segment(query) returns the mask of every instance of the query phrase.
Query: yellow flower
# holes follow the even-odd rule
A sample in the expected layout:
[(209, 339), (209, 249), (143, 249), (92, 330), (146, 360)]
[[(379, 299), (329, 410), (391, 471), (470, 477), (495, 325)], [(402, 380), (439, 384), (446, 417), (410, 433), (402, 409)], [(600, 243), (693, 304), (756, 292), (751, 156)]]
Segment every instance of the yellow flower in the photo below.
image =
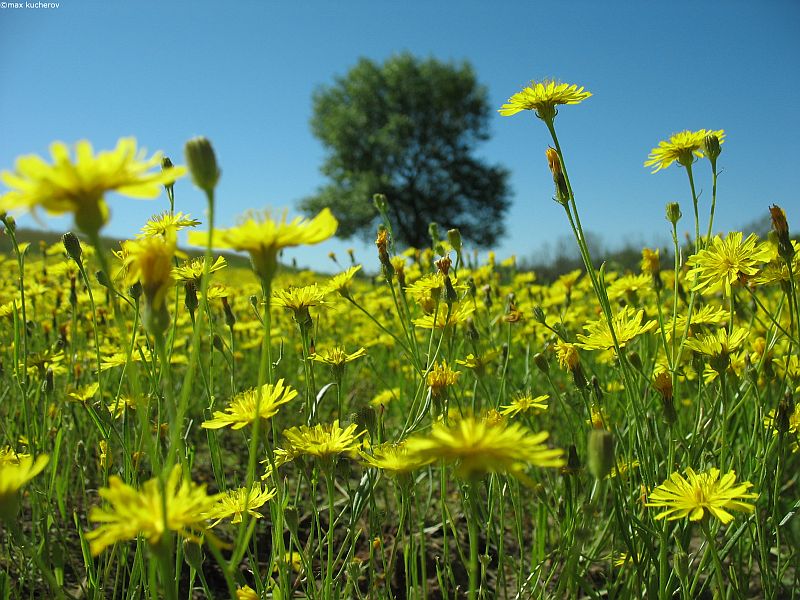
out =
[(205, 485), (199, 486), (182, 477), (181, 467), (176, 464), (165, 484), (163, 495), (157, 478), (146, 481), (138, 491), (115, 476), (109, 477), (109, 487), (100, 489), (99, 494), (110, 505), (104, 508), (94, 507), (90, 512), (88, 520), (102, 524), (86, 535), (93, 555), (97, 555), (108, 546), (120, 541), (135, 539), (140, 534), (151, 544), (157, 544), (166, 530), (177, 532), (179, 536), (198, 542), (207, 529), (205, 514), (213, 508), (218, 499), (218, 495), (207, 496)]
[(460, 373), (451, 369), (445, 359), (442, 363), (434, 365), (430, 372), (428, 373), (426, 381), (431, 390), (431, 394), (435, 397), (441, 397), (448, 388), (454, 385), (457, 381)]
[(311, 285), (302, 287), (294, 287), (283, 290), (279, 290), (274, 293), (272, 299), (273, 306), (282, 307), (293, 312), (295, 321), (302, 327), (311, 323), (311, 318), (308, 310), (310, 307), (327, 304), (324, 300), (327, 290), (319, 287), (315, 283)]
[(491, 472), (500, 472), (520, 476), (526, 466), (559, 467), (564, 465), (562, 449), (548, 449), (543, 442), (549, 437), (547, 432), (533, 433), (515, 423), (507, 424), (501, 421), (467, 417), (449, 425), (439, 422), (434, 424), (431, 431), (408, 439), (406, 443), (409, 453), (422, 459), (443, 460), (448, 463), (457, 463), (457, 473), (466, 478)]
[(98, 392), (99, 386), (98, 382), (95, 382), (79, 388), (72, 388), (67, 390), (67, 398), (68, 400), (85, 404), (92, 401)]
[(245, 587), (237, 588), (236, 593), (236, 600), (260, 600), (257, 592), (248, 585), (243, 586)]
[(499, 114), (503, 116), (510, 116), (525, 110), (534, 110), (539, 118), (546, 120), (552, 120), (557, 113), (555, 105), (572, 104), (577, 104), (590, 97), (591, 93), (578, 86), (564, 83), (558, 83), (552, 80), (545, 80), (541, 82), (532, 81), (531, 85), (510, 97), (507, 103), (498, 110)]
[(366, 349), (363, 347), (351, 354), (347, 354), (344, 348), (338, 346), (324, 351), (322, 355), (316, 353), (308, 357), (313, 361), (323, 363), (337, 369), (344, 367), (344, 365), (366, 355)]
[(123, 264), (126, 274), (126, 284), (131, 285), (139, 281), (142, 286), (145, 297), (150, 305), (155, 309), (162, 307), (168, 291), (173, 284), (172, 270), (176, 246), (176, 241), (174, 235), (157, 236), (122, 242), (124, 259)]
[(349, 299), (350, 297), (349, 285), (357, 272), (361, 269), (361, 265), (357, 265), (349, 268), (343, 272), (332, 277), (327, 286), (328, 290), (337, 292), (342, 296)]
[(94, 236), (109, 219), (109, 211), (104, 199), (105, 192), (112, 191), (134, 198), (155, 198), (159, 196), (163, 185), (172, 183), (185, 174), (185, 167), (176, 167), (162, 171), (150, 171), (161, 165), (161, 156), (159, 152), (146, 160), (144, 151), (137, 151), (135, 138), (121, 138), (113, 151), (103, 151), (95, 156), (91, 144), (84, 139), (76, 143), (74, 163), (67, 145), (60, 142), (53, 143), (50, 148), (53, 164), (48, 164), (40, 157), (33, 154), (17, 158), (14, 172), (5, 171), (0, 174), (0, 178), (10, 190), (0, 200), (0, 210), (21, 208), (31, 210), (41, 207), (50, 214), (74, 213), (76, 226), (88, 234)]
[(0, 462), (0, 519), (10, 519), (15, 517), (19, 505), (17, 495), (20, 489), (42, 471), (49, 462), (49, 455), (40, 455), (35, 461), (31, 455), (14, 453), (15, 459), (7, 458)]
[(578, 351), (574, 344), (568, 342), (558, 341), (553, 346), (558, 362), (562, 369), (572, 372), (577, 368), (580, 362)]
[(371, 449), (371, 453), (360, 452), (361, 457), (369, 466), (377, 468), (391, 475), (399, 475), (407, 473), (420, 468), (432, 462), (433, 458), (427, 458), (414, 454), (409, 453), (405, 443), (394, 444), (390, 443), (386, 443)]
[(386, 406), (390, 402), (399, 398), (400, 392), (400, 388), (392, 388), (383, 390), (377, 394), (370, 400), (370, 404), (374, 407)]
[[(173, 268), (173, 276), (179, 281), (187, 282), (192, 281), (199, 287), (204, 273), (205, 265), (205, 258), (201, 257), (186, 261), (180, 266)], [(225, 257), (219, 256), (209, 267), (209, 275), (227, 267), (227, 263)]]
[(201, 427), (209, 429), (217, 429), (229, 426), (234, 430), (242, 428), (255, 421), (258, 405), (258, 415), (263, 419), (269, 419), (276, 415), (280, 406), (287, 403), (298, 395), (298, 392), (288, 385), (284, 385), (284, 380), (280, 379), (274, 384), (263, 384), (260, 402), (258, 390), (255, 388), (236, 394), (225, 411), (215, 411), (212, 419), (202, 423)]
[(737, 328), (729, 335), (727, 328), (719, 328), (716, 333), (701, 334), (686, 340), (685, 347), (698, 353), (704, 355), (711, 357), (716, 357), (728, 355), (739, 349), (747, 338), (749, 331), (747, 328)]
[(215, 521), (209, 527), (214, 527), (225, 519), (231, 519), (231, 523), (241, 523), (245, 512), (256, 519), (261, 518), (262, 514), (257, 510), (276, 495), (276, 491), (264, 488), (260, 485), (255, 485), (251, 488), (244, 487), (228, 491), (220, 495), (215, 505), (205, 513), (204, 518)]
[(754, 506), (739, 499), (756, 499), (758, 494), (745, 492), (753, 485), (748, 482), (735, 485), (736, 476), (734, 471), (730, 471), (720, 479), (720, 470), (712, 467), (708, 472), (697, 474), (690, 468), (686, 468), (686, 478), (676, 472), (672, 474), (669, 479), (655, 489), (650, 495), (650, 501), (644, 506), (667, 509), (654, 518), (673, 520), (688, 517), (692, 521), (698, 521), (704, 517), (706, 510), (724, 524), (728, 523), (734, 518), (727, 510), (753, 512)]
[(441, 305), (436, 314), (428, 314), (413, 320), (413, 324), (422, 329), (441, 329), (465, 323), (470, 316), (475, 311), (474, 306), (467, 304), (453, 305), (452, 310)]
[[(227, 229), (218, 229), (214, 231), (213, 242), (215, 247), (249, 252), (256, 274), (265, 281), (271, 280), (277, 267), (277, 259), (280, 249), (293, 246), (316, 244), (330, 238), (337, 231), (338, 223), (329, 209), (325, 208), (317, 216), (310, 220), (298, 217), (287, 223), (285, 214), (278, 220), (274, 220), (269, 213), (248, 213), (238, 226)], [(189, 240), (191, 244), (203, 246), (208, 243), (208, 232), (189, 232)]]
[[(627, 343), (631, 341), (639, 335), (653, 331), (658, 325), (657, 321), (651, 320), (641, 325), (644, 313), (643, 309), (638, 311), (627, 305), (612, 318), (613, 328), (619, 348), (625, 347)], [(614, 342), (606, 318), (601, 318), (584, 325), (588, 335), (577, 335), (578, 342), (577, 346), (589, 350), (606, 350), (614, 348)]]
[(353, 423), (343, 430), (336, 419), (332, 424), (319, 424), (313, 427), (306, 426), (294, 427), (283, 432), (286, 443), (286, 451), (291, 456), (307, 455), (319, 458), (329, 458), (342, 453), (358, 450), (358, 438), (366, 433), (365, 431), (356, 433), (357, 425)]
[(722, 285), (726, 295), (730, 295), (731, 285), (743, 278), (748, 278), (757, 274), (760, 264), (770, 260), (771, 254), (767, 244), (759, 243), (757, 236), (752, 234), (742, 241), (743, 236), (742, 232), (730, 232), (724, 240), (719, 236), (715, 236), (707, 247), (688, 259), (687, 264), (693, 268), (687, 273), (687, 279), (691, 280), (696, 277), (697, 281), (692, 290), (714, 287)]
[(522, 393), (515, 396), (509, 405), (501, 406), (500, 414), (504, 416), (515, 416), (522, 412), (527, 412), (532, 409), (546, 410), (549, 406), (545, 401), (549, 399), (549, 395), (542, 395), (534, 397), (529, 393)]
[(137, 237), (149, 237), (159, 235), (166, 235), (169, 233), (174, 233), (185, 228), (194, 227), (200, 224), (200, 221), (193, 219), (188, 215), (178, 212), (170, 215), (168, 211), (164, 211), (158, 215), (154, 215), (145, 223)]
[(644, 163), (645, 167), (651, 166), (655, 167), (652, 172), (654, 173), (669, 166), (676, 161), (685, 166), (691, 165), (695, 157), (702, 157), (704, 140), (707, 135), (713, 134), (719, 138), (720, 143), (724, 142), (725, 135), (724, 130), (708, 130), (702, 129), (694, 132), (686, 130), (673, 135), (666, 141), (659, 142), (659, 146), (651, 150), (648, 160)]

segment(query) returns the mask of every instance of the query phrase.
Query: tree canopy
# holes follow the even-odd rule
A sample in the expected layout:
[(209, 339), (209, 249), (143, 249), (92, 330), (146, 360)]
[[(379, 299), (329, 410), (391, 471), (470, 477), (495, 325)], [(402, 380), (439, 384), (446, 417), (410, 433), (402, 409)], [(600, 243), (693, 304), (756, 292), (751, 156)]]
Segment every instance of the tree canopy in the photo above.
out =
[(373, 233), (378, 217), (371, 198), (378, 192), (387, 196), (395, 234), (400, 241), (419, 248), (429, 242), (428, 225), (434, 221), (446, 229), (458, 228), (464, 239), (477, 246), (491, 246), (504, 232), (503, 218), (509, 206), (508, 171), (500, 166), (486, 164), (475, 156), (475, 148), (489, 137), (488, 128), (490, 113), (486, 88), (478, 83), (469, 63), (444, 63), (432, 58), (422, 60), (407, 53), (391, 57), (381, 65), (363, 57), (345, 76), (337, 78), (332, 85), (319, 88), (313, 95), (312, 131), (325, 147), (327, 155), (320, 170), (331, 180), (313, 195), (302, 200), (301, 208), (310, 214), (328, 206), (340, 221), (339, 236), (347, 238), (360, 234), (367, 238)]

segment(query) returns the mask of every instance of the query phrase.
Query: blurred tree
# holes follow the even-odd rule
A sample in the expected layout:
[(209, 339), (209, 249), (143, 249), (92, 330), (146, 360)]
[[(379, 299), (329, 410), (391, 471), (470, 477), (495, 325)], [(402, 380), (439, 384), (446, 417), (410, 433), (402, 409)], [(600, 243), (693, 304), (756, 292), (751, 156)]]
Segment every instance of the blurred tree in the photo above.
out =
[(359, 234), (367, 238), (374, 233), (378, 215), (372, 203), (373, 193), (384, 193), (387, 197), (395, 234), (400, 241), (420, 248), (429, 243), (428, 225), (435, 221), (445, 229), (459, 228), (464, 239), (483, 247), (493, 244), (504, 232), (503, 217), (509, 206), (508, 171), (501, 167), (486, 164), (474, 156), (475, 146), (488, 139), (489, 108), (486, 87), (479, 85), (470, 64), (443, 63), (433, 59), (421, 60), (407, 53), (391, 57), (382, 65), (363, 58), (343, 77), (338, 77), (333, 85), (318, 89), (313, 96), (312, 131), (328, 151), (321, 170), (331, 180), (315, 194), (301, 201), (301, 208), (310, 214), (329, 206), (340, 222), (338, 236), (346, 238)]

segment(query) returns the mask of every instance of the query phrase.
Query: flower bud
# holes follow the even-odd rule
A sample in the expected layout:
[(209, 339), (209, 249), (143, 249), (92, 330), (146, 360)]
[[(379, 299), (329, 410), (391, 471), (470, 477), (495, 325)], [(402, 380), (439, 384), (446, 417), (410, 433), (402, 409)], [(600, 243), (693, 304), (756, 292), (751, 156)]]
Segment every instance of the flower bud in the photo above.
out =
[(226, 325), (232, 330), (236, 322), (236, 319), (229, 304), (227, 297), (222, 297), (223, 310), (224, 312)]
[(533, 355), (533, 360), (536, 367), (545, 375), (549, 373), (549, 364), (545, 356), (541, 353), (537, 353)]
[(589, 432), (587, 448), (589, 472), (597, 479), (602, 479), (610, 473), (614, 465), (614, 439), (612, 433), (604, 429), (593, 429)]
[(13, 216), (6, 214), (2, 220), (5, 225), (7, 229), (10, 233), (14, 233), (16, 230), (16, 222)]
[(217, 184), (220, 177), (221, 173), (217, 165), (216, 157), (212, 146), (209, 140), (204, 137), (194, 137), (185, 144), (185, 154), (187, 165), (195, 185), (203, 190), (208, 194), (212, 193)]
[(785, 213), (782, 208), (777, 205), (772, 205), (769, 209), (779, 254), (787, 263), (793, 259), (795, 252), (794, 246), (792, 244), (789, 234), (789, 229)]
[(456, 252), (456, 253), (460, 255), (462, 250), (462, 240), (460, 232), (458, 229), (454, 228), (447, 231), (448, 240), (450, 244)]
[(666, 218), (674, 227), (682, 217), (682, 215), (679, 204), (676, 202), (671, 202), (666, 205)]
[(107, 288), (107, 289), (111, 289), (111, 283), (108, 277), (104, 271), (98, 270), (95, 274), (96, 279), (100, 285)]
[(74, 260), (77, 264), (82, 265), (82, 250), (79, 239), (77, 237), (73, 232), (67, 232), (62, 237), (62, 242), (68, 256)]
[(183, 543), (183, 550), (186, 563), (193, 569), (199, 572), (202, 570), (203, 556), (203, 551), (201, 546), (197, 542), (186, 539)]
[(721, 146), (719, 138), (716, 134), (711, 133), (705, 136), (703, 144), (704, 153), (713, 164), (717, 159), (721, 152)]
[(187, 309), (193, 316), (199, 305), (196, 284), (192, 279), (184, 283), (184, 290), (185, 294), (184, 299), (184, 304)]
[(373, 203), (376, 208), (382, 215), (387, 213), (388, 208), (388, 204), (387, 197), (383, 194), (378, 193), (373, 195)]

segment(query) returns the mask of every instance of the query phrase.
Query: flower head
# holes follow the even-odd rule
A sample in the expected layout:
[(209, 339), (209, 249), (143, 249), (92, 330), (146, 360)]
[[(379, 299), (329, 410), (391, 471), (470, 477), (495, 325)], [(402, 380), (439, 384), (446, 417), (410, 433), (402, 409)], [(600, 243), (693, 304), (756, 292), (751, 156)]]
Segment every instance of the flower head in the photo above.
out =
[(260, 402), (258, 388), (247, 390), (236, 395), (224, 411), (215, 411), (212, 419), (202, 423), (202, 428), (217, 429), (229, 426), (234, 430), (242, 428), (254, 422), (257, 416), (265, 420), (274, 417), (277, 413), (280, 406), (287, 403), (298, 395), (297, 391), (290, 386), (284, 384), (284, 379), (279, 379), (274, 385), (266, 384), (261, 387)]
[[(266, 281), (271, 280), (277, 268), (277, 259), (279, 251), (286, 247), (316, 244), (330, 238), (337, 231), (338, 223), (329, 209), (325, 208), (318, 215), (311, 219), (297, 218), (287, 222), (285, 213), (277, 221), (268, 213), (248, 213), (236, 227), (214, 230), (213, 243), (216, 248), (227, 248), (239, 251), (245, 251), (250, 254), (254, 269), (257, 275)], [(207, 245), (209, 232), (189, 232), (189, 243), (196, 245)]]
[(225, 519), (231, 519), (231, 523), (241, 523), (244, 512), (257, 519), (263, 516), (257, 510), (276, 495), (276, 490), (264, 488), (260, 485), (256, 485), (250, 488), (244, 487), (229, 491), (220, 495), (215, 505), (205, 514), (205, 518), (215, 520), (211, 527), (215, 526)]
[(453, 370), (448, 364), (445, 359), (442, 363), (434, 365), (428, 374), (426, 380), (427, 384), (431, 390), (431, 394), (435, 397), (441, 397), (449, 387), (455, 385), (461, 373)]
[(176, 465), (165, 484), (163, 494), (157, 478), (144, 483), (141, 489), (137, 490), (123, 482), (118, 476), (109, 477), (109, 486), (100, 490), (100, 496), (109, 504), (105, 508), (95, 507), (90, 512), (88, 520), (102, 524), (86, 535), (93, 555), (97, 555), (108, 546), (120, 541), (135, 539), (140, 534), (151, 544), (158, 544), (166, 530), (177, 532), (181, 537), (195, 541), (207, 530), (206, 514), (213, 509), (218, 500), (218, 495), (208, 496), (204, 487), (183, 478), (180, 466)]
[(10, 519), (15, 517), (19, 505), (17, 495), (20, 489), (42, 471), (49, 461), (49, 455), (41, 455), (34, 460), (29, 454), (18, 454), (7, 451), (1, 454), (3, 458), (0, 462), (0, 519), (6, 518)]
[(556, 105), (571, 104), (578, 104), (592, 95), (582, 87), (565, 83), (558, 83), (552, 80), (545, 80), (541, 82), (532, 81), (531, 85), (510, 97), (507, 103), (502, 106), (498, 111), (502, 116), (510, 116), (525, 110), (535, 110), (538, 117), (546, 121), (551, 121), (557, 113)]
[(650, 495), (650, 500), (645, 506), (667, 509), (654, 518), (673, 520), (688, 517), (692, 521), (700, 521), (707, 511), (726, 525), (734, 518), (728, 511), (736, 511), (753, 512), (754, 506), (739, 499), (754, 499), (759, 495), (746, 492), (753, 485), (748, 482), (737, 484), (734, 471), (730, 471), (720, 479), (720, 470), (712, 467), (708, 472), (697, 474), (691, 468), (687, 468), (685, 478), (677, 472), (672, 474), (669, 479), (655, 489)]
[(50, 150), (53, 160), (52, 166), (35, 154), (17, 158), (14, 172), (3, 171), (0, 178), (10, 190), (0, 200), (0, 207), (4, 210), (19, 208), (30, 210), (40, 207), (50, 214), (74, 213), (76, 225), (87, 234), (95, 235), (109, 219), (109, 211), (104, 199), (105, 192), (112, 191), (134, 198), (155, 198), (160, 195), (163, 185), (171, 183), (185, 174), (185, 167), (175, 167), (166, 170), (150, 171), (161, 165), (161, 156), (159, 152), (145, 160), (145, 152), (137, 151), (135, 138), (121, 138), (113, 151), (102, 151), (95, 155), (91, 144), (84, 139), (76, 143), (74, 162), (67, 145), (61, 142), (52, 143)]
[(181, 212), (170, 214), (167, 210), (161, 213), (153, 216), (145, 223), (137, 237), (149, 237), (159, 235), (165, 236), (170, 233), (174, 233), (183, 229), (197, 226), (201, 222)]
[(316, 353), (310, 356), (310, 360), (326, 364), (336, 373), (341, 373), (346, 363), (351, 362), (366, 355), (367, 351), (363, 347), (351, 354), (347, 354), (344, 348), (336, 346), (322, 352), (322, 354)]
[(327, 286), (328, 290), (338, 292), (343, 298), (350, 298), (350, 293), (349, 286), (356, 273), (361, 269), (361, 265), (357, 265), (349, 268), (343, 272), (332, 277)]
[(369, 466), (377, 468), (391, 475), (401, 475), (420, 468), (432, 462), (433, 458), (426, 458), (415, 454), (409, 453), (408, 449), (404, 443), (394, 444), (390, 443), (386, 443), (379, 446), (373, 447), (371, 453), (359, 452), (362, 458)]
[(311, 317), (308, 309), (311, 307), (326, 304), (325, 296), (328, 291), (315, 283), (311, 285), (302, 287), (293, 287), (283, 290), (279, 290), (274, 293), (272, 299), (272, 304), (292, 311), (296, 322), (302, 327), (311, 324)]
[(166, 236), (155, 236), (122, 242), (123, 268), (126, 274), (126, 284), (131, 285), (137, 282), (141, 283), (145, 297), (150, 305), (155, 308), (161, 307), (164, 303), (166, 295), (173, 283), (173, 263), (176, 247), (176, 240), (174, 234)]
[[(657, 321), (651, 320), (642, 324), (644, 310), (637, 311), (630, 306), (626, 306), (612, 318), (613, 328), (617, 343), (620, 348), (625, 347), (628, 343), (641, 334), (653, 331), (658, 325)], [(587, 335), (577, 335), (578, 342), (577, 346), (589, 350), (606, 350), (614, 348), (614, 339), (605, 318), (588, 323), (585, 327)]]
[(743, 278), (751, 277), (757, 274), (761, 263), (769, 261), (772, 256), (768, 245), (758, 241), (758, 237), (754, 234), (749, 235), (743, 242), (743, 232), (730, 232), (724, 239), (719, 236), (715, 236), (706, 248), (693, 255), (687, 260), (687, 264), (693, 268), (687, 273), (687, 278), (691, 280), (696, 277), (697, 281), (692, 290), (722, 286), (727, 296), (730, 294), (731, 285)]
[(542, 395), (534, 397), (529, 393), (520, 393), (515, 396), (509, 405), (500, 407), (500, 414), (504, 416), (514, 416), (520, 413), (527, 412), (534, 409), (539, 410), (546, 410), (548, 407), (547, 401), (550, 395)]
[[(205, 268), (205, 258), (201, 257), (185, 261), (181, 266), (173, 267), (173, 276), (179, 281), (185, 282), (192, 281), (199, 289)], [(228, 263), (224, 257), (218, 256), (209, 267), (208, 273), (211, 274), (226, 268)]]
[(313, 427), (306, 426), (294, 427), (283, 432), (286, 443), (286, 450), (292, 457), (307, 455), (319, 458), (330, 458), (339, 454), (358, 450), (358, 438), (363, 435), (365, 431), (357, 432), (358, 424), (351, 424), (343, 430), (336, 419), (332, 424), (319, 424)]
[(502, 472), (520, 476), (526, 466), (558, 467), (564, 465), (562, 449), (548, 449), (543, 442), (549, 437), (547, 432), (533, 433), (515, 423), (507, 424), (501, 420), (467, 417), (449, 425), (442, 422), (436, 422), (428, 433), (407, 439), (408, 452), (421, 458), (456, 463), (458, 474), (466, 478), (490, 472)]
[(704, 141), (707, 135), (712, 134), (716, 135), (721, 144), (724, 140), (725, 134), (723, 129), (715, 131), (702, 129), (694, 132), (686, 130), (673, 135), (666, 141), (659, 142), (659, 146), (651, 150), (648, 160), (644, 163), (644, 167), (653, 166), (653, 173), (666, 168), (676, 161), (685, 166), (691, 165), (695, 157), (703, 157)]

